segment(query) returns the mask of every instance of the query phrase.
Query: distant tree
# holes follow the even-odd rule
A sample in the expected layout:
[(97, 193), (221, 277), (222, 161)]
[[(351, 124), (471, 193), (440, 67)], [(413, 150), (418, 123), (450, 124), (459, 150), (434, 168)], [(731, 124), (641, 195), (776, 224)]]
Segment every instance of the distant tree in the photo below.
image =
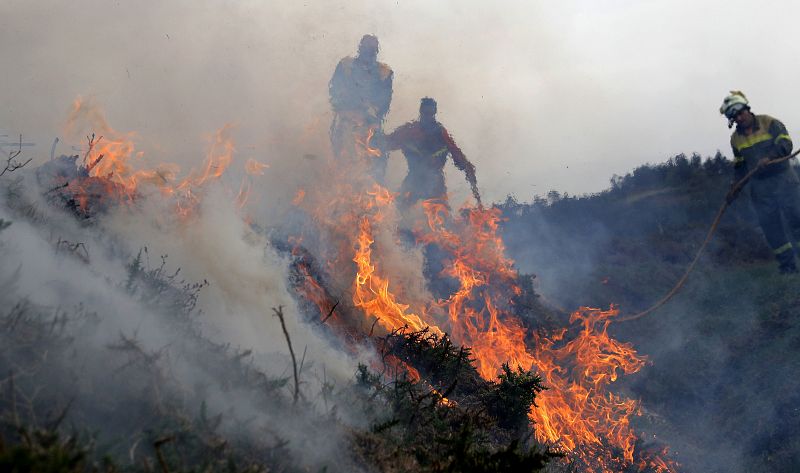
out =
[(691, 159), (691, 166), (693, 170), (697, 170), (701, 168), (702, 166), (702, 158), (699, 154), (695, 153), (693, 153)]
[(610, 183), (612, 187), (611, 190), (614, 191), (620, 191), (624, 182), (624, 177), (616, 174), (613, 174), (610, 180)]

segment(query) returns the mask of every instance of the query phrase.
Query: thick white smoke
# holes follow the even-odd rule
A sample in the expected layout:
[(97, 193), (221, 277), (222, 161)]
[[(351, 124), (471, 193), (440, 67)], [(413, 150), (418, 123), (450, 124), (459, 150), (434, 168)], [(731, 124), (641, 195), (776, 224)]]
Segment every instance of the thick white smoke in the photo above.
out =
[[(3, 189), (13, 191), (0, 202), (0, 219), (13, 223), (0, 234), (0, 281), (4, 283), (1, 299), (4, 314), (20, 301), (46, 314), (95, 313), (91, 328), (68, 334), (75, 339), (75, 359), (63, 361), (65, 368), (86, 370), (76, 382), (81, 383), (92, 377), (117, 385), (109, 366), (126, 364), (109, 350), (123, 338), (136, 340), (144, 353), (165, 353), (161, 367), (169, 372), (177, 390), (187, 393), (189, 405), (198, 409), (202, 401), (211, 413), (225, 413), (228, 429), (251, 421), (251, 435), (263, 435), (262, 427), (276, 437), (288, 440), (287, 447), (301, 464), (347, 470), (347, 458), (339, 458), (341, 436), (328, 432), (313, 423), (332, 406), (324, 406), (319, 394), (330, 385), (342, 387), (352, 382), (357, 360), (334, 347), (319, 328), (305, 322), (287, 287), (288, 261), (270, 248), (264, 235), (257, 234), (244, 222), (239, 208), (221, 184), (204, 189), (201, 204), (189, 220), (177, 219), (174, 208), (159, 199), (159, 193), (138, 201), (133, 208), (117, 207), (88, 224), (76, 220), (74, 216), (43, 201), (32, 169), (26, 168), (3, 178)], [(272, 378), (290, 378), (285, 388), (279, 391), (283, 400), (293, 397), (292, 364), (280, 322), (271, 309), (282, 305), (288, 333), (300, 364), (301, 395), (313, 407), (303, 415), (281, 412), (278, 401), (273, 409), (257, 404), (252, 394), (226, 385), (210, 373), (203, 345), (179, 330), (179, 315), (156, 310), (138, 296), (124, 290), (130, 263), (145, 246), (141, 256), (145, 269), (157, 268), (166, 254), (165, 275), (180, 269), (176, 284), (207, 281), (196, 300), (202, 336), (213, 343), (249, 354), (256, 367)], [(106, 389), (82, 395), (78, 402), (91, 405), (90, 399), (110, 395)], [(342, 405), (340, 413), (351, 422), (362, 423), (358, 415)], [(138, 393), (117, 387), (119, 395), (135, 399)]]

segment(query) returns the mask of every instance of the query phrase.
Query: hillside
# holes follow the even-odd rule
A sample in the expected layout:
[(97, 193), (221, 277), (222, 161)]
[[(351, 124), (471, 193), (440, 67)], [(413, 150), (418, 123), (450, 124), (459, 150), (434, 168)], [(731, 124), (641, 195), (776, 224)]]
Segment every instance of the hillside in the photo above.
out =
[(464, 208), (455, 216), (436, 206), (401, 241), (391, 196), (385, 189), (341, 190), (335, 200), (325, 190), (292, 204), (283, 221), (264, 227), (241, 212), (240, 196), (215, 181), (191, 177), (180, 186), (162, 178), (155, 183), (175, 190), (148, 193), (116, 174), (93, 174), (74, 157), (62, 156), (36, 168), (20, 166), (2, 176), (0, 221), (0, 467), (18, 471), (269, 471), (496, 472), (505, 471), (746, 472), (795, 471), (797, 464), (799, 308), (798, 276), (778, 276), (745, 198), (733, 205), (708, 253), (681, 293), (658, 312), (634, 322), (614, 323), (615, 311), (577, 309), (619, 304), (623, 314), (643, 309), (669, 289), (692, 257), (727, 187), (731, 165), (723, 158), (677, 157), (661, 165), (640, 167), (598, 195), (574, 197), (552, 193), (527, 205), (511, 199), (493, 208)]
[[(800, 390), (800, 276), (780, 276), (745, 194), (730, 207), (706, 253), (680, 293), (659, 310), (639, 320), (611, 325), (610, 331), (621, 340), (632, 342), (653, 364), (619, 385), (641, 399), (648, 410), (640, 421), (672, 447), (686, 472), (767, 472), (800, 470)], [(543, 300), (568, 310), (584, 305), (602, 307), (617, 303), (623, 315), (643, 310), (667, 293), (692, 259), (724, 197), (732, 175), (732, 164), (719, 154), (711, 158), (677, 156), (662, 164), (641, 166), (625, 176), (614, 176), (609, 189), (596, 195), (573, 197), (553, 192), (530, 203), (520, 203), (510, 197), (502, 206), (506, 219), (503, 234), (511, 256), (523, 272), (535, 273)]]

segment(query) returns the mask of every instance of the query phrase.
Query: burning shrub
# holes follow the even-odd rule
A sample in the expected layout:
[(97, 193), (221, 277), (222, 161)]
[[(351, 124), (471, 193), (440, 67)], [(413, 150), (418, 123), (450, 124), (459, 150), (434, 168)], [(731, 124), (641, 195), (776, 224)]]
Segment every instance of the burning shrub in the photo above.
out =
[(90, 175), (91, 167), (77, 164), (78, 155), (68, 156), (62, 155), (45, 163), (36, 170), (36, 177), (39, 184), (45, 191), (45, 195), (51, 203), (65, 208), (80, 218), (88, 218), (107, 211), (112, 207), (130, 197), (124, 187), (107, 177)]
[(446, 334), (440, 336), (426, 328), (419, 331), (411, 331), (395, 330), (381, 340), (384, 352), (387, 356), (394, 356), (413, 368), (435, 388), (448, 393), (452, 392), (457, 395), (475, 391), (477, 386), (483, 383), (473, 364), (470, 347), (457, 347)]
[[(540, 448), (531, 440), (533, 435), (527, 416), (536, 394), (542, 390), (539, 378), (521, 369), (513, 371), (506, 363), (497, 383), (483, 380), (474, 365), (469, 348), (455, 346), (447, 335), (440, 336), (427, 330), (409, 332), (397, 330), (380, 340), (385, 367), (382, 375), (371, 372), (364, 364), (358, 368), (357, 381), (362, 402), (371, 402), (373, 407), (368, 412), (373, 420), (371, 432), (354, 434), (355, 449), (382, 471), (464, 472), (540, 471), (555, 454)], [(375, 401), (388, 404), (389, 413), (375, 409)], [(392, 378), (386, 383), (385, 374)]]
[(514, 371), (505, 362), (502, 366), (503, 372), (498, 375), (499, 383), (495, 383), (485, 401), (491, 414), (496, 417), (500, 427), (517, 430), (525, 428), (530, 423), (528, 416), (537, 394), (546, 388), (542, 385), (542, 381), (540, 377), (519, 367)]
[(353, 438), (355, 450), (361, 454), (365, 461), (376, 466), (383, 472), (417, 471), (422, 472), (504, 472), (511, 471), (530, 472), (541, 471), (554, 454), (540, 449), (529, 441), (531, 432), (521, 437), (510, 436), (492, 417), (486, 414), (486, 406), (464, 398), (464, 403), (449, 401), (426, 383), (410, 381), (406, 376), (396, 377), (388, 383), (383, 383), (383, 377), (369, 371), (366, 366), (360, 365), (357, 377), (363, 401), (382, 401), (388, 404), (390, 413), (381, 415), (373, 411), (374, 423), (370, 432), (355, 432)]
[(455, 398), (479, 395), (479, 403), (485, 405), (488, 413), (494, 417), (501, 428), (520, 432), (525, 430), (530, 422), (528, 416), (537, 394), (545, 389), (540, 377), (519, 367), (513, 371), (506, 362), (502, 366), (502, 371), (498, 376), (499, 382), (486, 382), (481, 379), (470, 356), (472, 351), (467, 347), (459, 347), (453, 344), (447, 335), (440, 336), (425, 329), (420, 331), (412, 332), (395, 331), (383, 339), (384, 352), (390, 355), (395, 356), (412, 367), (444, 397), (451, 395)]

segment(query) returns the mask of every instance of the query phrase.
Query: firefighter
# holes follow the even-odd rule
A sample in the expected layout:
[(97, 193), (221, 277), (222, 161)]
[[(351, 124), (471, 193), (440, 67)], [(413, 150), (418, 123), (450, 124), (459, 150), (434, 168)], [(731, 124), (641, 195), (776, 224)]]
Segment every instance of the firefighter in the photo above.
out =
[(379, 150), (378, 144), (383, 135), (382, 124), (390, 106), (392, 92), (393, 72), (389, 66), (376, 60), (380, 48), (377, 37), (373, 35), (364, 35), (361, 39), (356, 57), (345, 57), (339, 62), (329, 83), (330, 102), (334, 113), (334, 119), (331, 128), (331, 140), (335, 156), (342, 161), (366, 163), (368, 172), (379, 182), (383, 182), (386, 166), (387, 156)]
[[(762, 166), (750, 179), (750, 193), (752, 202), (768, 244), (772, 249), (779, 265), (779, 271), (784, 274), (797, 272), (795, 253), (800, 246), (800, 181), (795, 171), (788, 161), (766, 165), (767, 160), (786, 156), (791, 153), (793, 144), (784, 125), (778, 120), (767, 115), (756, 115), (751, 112), (749, 102), (741, 91), (733, 91), (723, 101), (720, 112), (727, 117), (729, 128), (736, 124), (736, 128), (731, 137), (731, 145), (734, 157), (734, 184), (743, 178), (749, 171)], [(736, 195), (737, 189), (733, 187), (727, 197), (730, 202)]]
[(444, 166), (449, 154), (458, 169), (464, 172), (477, 202), (481, 203), (476, 180), (475, 167), (465, 156), (446, 129), (436, 120), (437, 104), (434, 99), (427, 97), (421, 99), (419, 119), (402, 125), (385, 137), (387, 151), (401, 149), (407, 161), (408, 173), (401, 185), (399, 200), (401, 207), (409, 207), (420, 200), (439, 199), (446, 203), (447, 199), (444, 172)]

